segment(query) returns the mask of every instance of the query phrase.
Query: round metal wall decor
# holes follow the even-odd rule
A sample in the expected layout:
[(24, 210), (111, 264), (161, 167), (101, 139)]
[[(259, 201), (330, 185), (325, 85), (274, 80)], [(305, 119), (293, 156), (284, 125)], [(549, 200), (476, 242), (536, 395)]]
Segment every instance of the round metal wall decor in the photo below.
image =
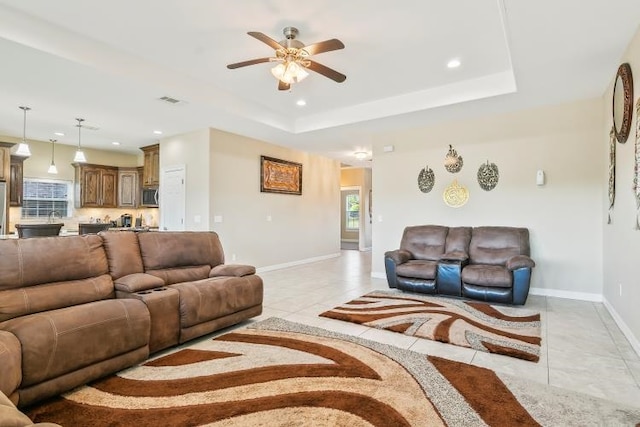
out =
[(418, 186), (421, 192), (426, 193), (430, 192), (433, 189), (435, 181), (435, 176), (433, 170), (427, 166), (419, 172), (418, 179)]
[(482, 164), (478, 169), (477, 176), (478, 182), (481, 188), (486, 191), (490, 191), (496, 187), (498, 183), (499, 179), (499, 171), (497, 165), (494, 163), (490, 163), (487, 160), (486, 164)]
[(456, 173), (461, 170), (463, 165), (463, 161), (462, 156), (458, 155), (457, 150), (453, 149), (452, 145), (449, 145), (449, 150), (445, 158), (444, 166), (447, 171), (451, 173)]
[(456, 208), (462, 206), (467, 203), (469, 196), (469, 192), (467, 188), (458, 184), (457, 180), (455, 180), (444, 190), (443, 197), (444, 201), (447, 206)]

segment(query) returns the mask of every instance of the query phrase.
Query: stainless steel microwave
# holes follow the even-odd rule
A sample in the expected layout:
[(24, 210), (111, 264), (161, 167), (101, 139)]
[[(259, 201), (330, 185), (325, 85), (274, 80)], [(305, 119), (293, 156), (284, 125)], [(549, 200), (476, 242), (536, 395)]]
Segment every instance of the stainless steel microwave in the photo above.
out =
[(142, 207), (158, 207), (158, 199), (159, 193), (158, 188), (143, 188), (141, 198), (142, 203), (141, 204)]

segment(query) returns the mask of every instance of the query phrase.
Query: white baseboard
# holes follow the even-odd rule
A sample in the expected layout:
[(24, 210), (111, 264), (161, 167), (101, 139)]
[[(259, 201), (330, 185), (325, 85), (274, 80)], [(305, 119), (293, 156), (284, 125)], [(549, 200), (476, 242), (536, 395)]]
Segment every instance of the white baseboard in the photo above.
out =
[(633, 332), (623, 320), (606, 298), (604, 298), (603, 303), (605, 307), (609, 312), (613, 318), (617, 325), (625, 336), (633, 348), (636, 353), (640, 356), (640, 342), (638, 338), (634, 336)]
[(371, 272), (371, 277), (374, 278), (386, 279), (386, 273), (378, 272)]
[(596, 294), (580, 292), (568, 291), (551, 289), (541, 288), (530, 288), (529, 294), (534, 295), (547, 296), (570, 299), (587, 301), (594, 302), (602, 302), (604, 297), (600, 294)]
[(340, 257), (341, 253), (332, 254), (316, 257), (280, 264), (262, 267), (257, 268), (255, 272), (259, 273), (277, 270), (295, 266), (321, 261), (333, 258)]

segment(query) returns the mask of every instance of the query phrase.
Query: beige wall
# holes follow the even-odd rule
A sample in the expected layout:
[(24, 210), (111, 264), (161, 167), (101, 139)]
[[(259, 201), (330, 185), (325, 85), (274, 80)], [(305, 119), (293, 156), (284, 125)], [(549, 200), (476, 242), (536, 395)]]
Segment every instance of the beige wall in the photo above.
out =
[[(162, 200), (163, 181), (162, 172), (169, 167), (184, 166), (185, 170), (186, 193), (185, 198), (185, 230), (211, 230), (210, 218), (209, 201), (211, 193), (210, 188), (210, 141), (209, 129), (203, 129), (160, 140), (160, 196)], [(162, 215), (162, 209), (159, 214)]]
[[(186, 185), (187, 201), (187, 230), (208, 228), (219, 233), (224, 247), (227, 262), (246, 263), (267, 269), (339, 255), (339, 209), (340, 167), (338, 161), (289, 149), (249, 138), (213, 129), (207, 129), (160, 141), (161, 167), (184, 163), (187, 173)], [(301, 196), (260, 192), (260, 154), (303, 164), (303, 187)], [(199, 225), (192, 221), (194, 215), (202, 215), (202, 221)], [(215, 217), (220, 217), (223, 222), (214, 222)]]
[[(408, 225), (424, 224), (465, 225), (469, 226), (490, 225), (522, 226), (529, 228), (532, 256), (537, 264), (532, 276), (532, 286), (537, 293), (600, 300), (602, 292), (602, 252), (603, 202), (605, 183), (602, 178), (604, 163), (601, 138), (603, 123), (601, 98), (570, 104), (452, 123), (378, 136), (374, 144), (375, 171), (372, 182), (375, 190), (373, 250), (373, 275), (384, 276), (383, 252), (398, 248), (403, 228)], [(469, 189), (470, 197), (467, 204), (458, 208), (450, 208), (444, 204), (442, 195), (445, 188), (454, 178)], [(500, 180), (495, 190), (487, 192), (479, 187), (476, 176), (479, 166), (488, 160), (499, 166)], [(451, 174), (444, 169), (443, 162), (450, 143), (464, 159), (464, 167), (458, 174)], [(419, 191), (417, 184), (418, 173), (427, 164), (435, 171), (435, 188), (426, 194)], [(536, 172), (539, 168), (546, 172), (547, 182), (543, 187), (536, 186)], [(384, 145), (395, 145), (395, 151), (388, 153), (383, 152)]]
[[(624, 144), (616, 143), (616, 192), (611, 224), (604, 226), (603, 238), (604, 242), (604, 298), (606, 304), (639, 354), (640, 350), (640, 283), (638, 267), (638, 254), (640, 254), (640, 231), (635, 229), (637, 207), (632, 187), (634, 171), (635, 141), (640, 132), (636, 130), (639, 124), (635, 106), (640, 100), (640, 31), (637, 31), (620, 63), (629, 62), (635, 79), (634, 110), (629, 140)], [(611, 70), (612, 80), (604, 96), (602, 112), (605, 122), (600, 134), (600, 156), (608, 160), (601, 172), (600, 180), (607, 183), (608, 175), (609, 131), (613, 123), (612, 119), (611, 104), (615, 74), (616, 70)], [(607, 191), (602, 198), (603, 212), (607, 211), (609, 204)]]

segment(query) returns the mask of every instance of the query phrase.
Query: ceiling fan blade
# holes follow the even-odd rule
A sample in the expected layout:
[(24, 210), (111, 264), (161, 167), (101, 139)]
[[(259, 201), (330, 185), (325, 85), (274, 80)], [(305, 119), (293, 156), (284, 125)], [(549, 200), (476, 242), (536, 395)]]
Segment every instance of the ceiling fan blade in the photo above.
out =
[(279, 80), (278, 83), (278, 90), (285, 91), (290, 89), (290, 84), (286, 83), (283, 82)]
[(274, 50), (278, 50), (283, 48), (283, 46), (281, 45), (276, 41), (264, 34), (260, 32), (248, 32), (247, 34), (259, 40), (273, 48)]
[(327, 40), (306, 46), (303, 49), (310, 55), (315, 55), (320, 53), (342, 49), (346, 46), (338, 39), (331, 39)]
[(315, 72), (323, 75), (339, 83), (346, 81), (346, 76), (330, 68), (311, 60), (309, 60), (308, 68)]
[(259, 58), (251, 60), (235, 63), (227, 65), (228, 70), (229, 69), (234, 69), (242, 67), (261, 63), (268, 62), (272, 59), (268, 57), (265, 58)]

